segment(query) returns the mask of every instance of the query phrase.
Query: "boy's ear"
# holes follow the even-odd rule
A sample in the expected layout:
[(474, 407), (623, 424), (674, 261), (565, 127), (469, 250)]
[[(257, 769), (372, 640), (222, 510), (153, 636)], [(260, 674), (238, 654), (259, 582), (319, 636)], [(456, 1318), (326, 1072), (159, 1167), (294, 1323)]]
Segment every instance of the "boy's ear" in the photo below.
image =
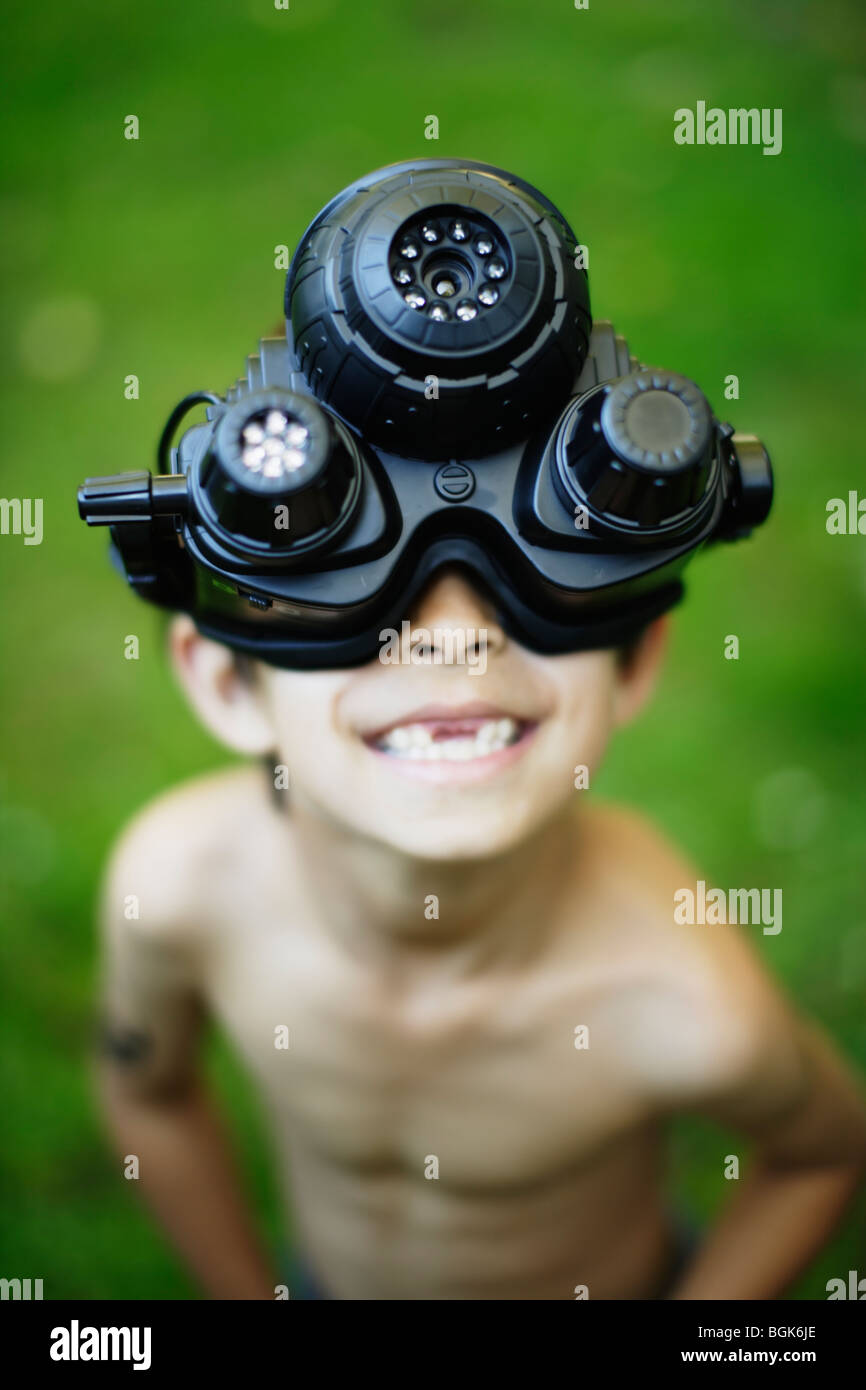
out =
[(614, 721), (618, 727), (632, 721), (647, 703), (655, 688), (667, 647), (669, 632), (669, 617), (665, 614), (650, 624), (618, 672), (614, 706)]
[(253, 755), (267, 754), (273, 750), (275, 739), (260, 688), (239, 671), (230, 648), (202, 636), (189, 616), (179, 615), (172, 620), (169, 628), (168, 643), (174, 670), (191, 704), (208, 730), (223, 743), (238, 752)]

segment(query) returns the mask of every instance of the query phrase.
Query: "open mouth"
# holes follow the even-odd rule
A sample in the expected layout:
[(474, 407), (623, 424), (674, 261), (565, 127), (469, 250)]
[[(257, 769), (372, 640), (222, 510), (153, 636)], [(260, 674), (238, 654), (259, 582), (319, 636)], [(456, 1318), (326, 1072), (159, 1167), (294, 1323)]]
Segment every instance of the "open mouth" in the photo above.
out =
[(429, 762), (463, 762), (492, 755), (517, 743), (529, 726), (523, 721), (506, 716), (499, 718), (479, 718), (418, 721), (393, 727), (376, 739), (373, 745), (380, 751), (394, 757)]
[(367, 746), (397, 769), (422, 775), (428, 772), (436, 780), (461, 773), (479, 775), (507, 765), (519, 757), (537, 727), (537, 723), (498, 711), (473, 712), (467, 711), (421, 711), (364, 738)]

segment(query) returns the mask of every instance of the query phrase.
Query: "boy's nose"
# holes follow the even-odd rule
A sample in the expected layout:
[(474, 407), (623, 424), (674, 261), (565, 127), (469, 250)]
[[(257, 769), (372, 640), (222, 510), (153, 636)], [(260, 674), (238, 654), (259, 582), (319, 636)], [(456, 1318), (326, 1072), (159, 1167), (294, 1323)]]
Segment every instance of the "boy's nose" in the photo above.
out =
[(435, 645), (437, 631), (447, 634), (461, 633), (468, 644), (474, 643), (477, 648), (484, 647), (490, 656), (501, 652), (507, 644), (506, 634), (497, 620), (494, 607), (458, 569), (448, 567), (437, 572), (422, 592), (409, 615), (412, 626), (430, 631)]

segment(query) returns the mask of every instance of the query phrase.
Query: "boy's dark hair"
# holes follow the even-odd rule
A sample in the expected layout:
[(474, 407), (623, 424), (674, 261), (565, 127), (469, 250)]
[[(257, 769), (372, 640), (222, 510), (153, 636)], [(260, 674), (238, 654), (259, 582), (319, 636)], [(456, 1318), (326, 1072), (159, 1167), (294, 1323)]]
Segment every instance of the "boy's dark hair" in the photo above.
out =
[(628, 642), (616, 649), (617, 662), (622, 670), (626, 670), (631, 664), (646, 634), (649, 625), (645, 625)]
[(235, 668), (237, 673), (241, 679), (249, 684), (253, 683), (255, 679), (255, 662), (249, 655), (232, 650), (232, 655)]

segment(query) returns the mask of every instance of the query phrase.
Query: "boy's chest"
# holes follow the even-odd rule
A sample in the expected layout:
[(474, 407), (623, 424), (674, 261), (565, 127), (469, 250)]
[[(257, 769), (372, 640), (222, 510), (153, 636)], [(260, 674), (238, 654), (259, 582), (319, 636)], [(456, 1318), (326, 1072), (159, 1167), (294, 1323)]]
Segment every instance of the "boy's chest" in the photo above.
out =
[(211, 1006), (261, 1087), (272, 1123), (319, 1159), (355, 1172), (424, 1171), (434, 1159), (450, 1185), (467, 1190), (541, 1182), (594, 1159), (633, 1130), (647, 1117), (623, 1075), (622, 1061), (606, 1020), (603, 991), (581, 990), (560, 975), (534, 972), (497, 983), (486, 977), (471, 982), (419, 977), (387, 982), (381, 972), (338, 964), (313, 946), (276, 937), (223, 952), (211, 979)]

